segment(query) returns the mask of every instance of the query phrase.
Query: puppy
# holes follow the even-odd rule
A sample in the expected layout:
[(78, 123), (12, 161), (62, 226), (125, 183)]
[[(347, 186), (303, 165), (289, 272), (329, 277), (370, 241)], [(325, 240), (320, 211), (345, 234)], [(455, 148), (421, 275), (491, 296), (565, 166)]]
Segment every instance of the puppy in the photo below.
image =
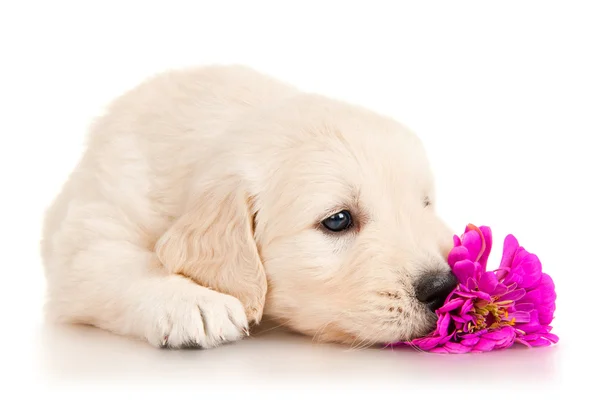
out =
[(118, 334), (142, 339), (155, 346), (175, 348), (194, 346), (209, 348), (240, 339), (265, 315), (319, 341), (378, 344), (406, 340), (428, 333), (436, 324), (435, 311), (457, 282), (445, 261), (452, 244), (452, 233), (436, 214), (433, 178), (423, 146), (413, 134), (398, 122), (360, 107), (308, 93), (243, 66), (212, 66), (159, 73), (115, 100), (90, 129), (86, 150), (46, 214), (41, 249), (48, 286), (47, 315), (57, 321), (92, 325)]

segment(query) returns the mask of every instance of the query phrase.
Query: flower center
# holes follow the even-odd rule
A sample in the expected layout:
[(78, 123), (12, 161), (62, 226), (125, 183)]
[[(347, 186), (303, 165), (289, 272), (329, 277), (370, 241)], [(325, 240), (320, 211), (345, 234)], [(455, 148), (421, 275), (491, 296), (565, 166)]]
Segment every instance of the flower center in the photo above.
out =
[(485, 329), (496, 329), (505, 326), (513, 326), (515, 323), (515, 318), (508, 320), (508, 308), (512, 303), (512, 301), (493, 302), (497, 299), (492, 298), (491, 302), (483, 300), (479, 300), (474, 303), (473, 310), (469, 312), (474, 318), (474, 322), (469, 322), (466, 327), (466, 333), (473, 333)]

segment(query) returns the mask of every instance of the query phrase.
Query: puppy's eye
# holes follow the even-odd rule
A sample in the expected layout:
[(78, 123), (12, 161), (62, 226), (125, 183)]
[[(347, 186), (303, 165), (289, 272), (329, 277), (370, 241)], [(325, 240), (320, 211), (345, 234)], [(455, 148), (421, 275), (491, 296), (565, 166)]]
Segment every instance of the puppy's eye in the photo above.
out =
[(335, 214), (334, 214), (322, 221), (322, 225), (327, 229), (333, 232), (340, 232), (349, 229), (352, 225), (352, 217), (350, 211), (344, 210)]

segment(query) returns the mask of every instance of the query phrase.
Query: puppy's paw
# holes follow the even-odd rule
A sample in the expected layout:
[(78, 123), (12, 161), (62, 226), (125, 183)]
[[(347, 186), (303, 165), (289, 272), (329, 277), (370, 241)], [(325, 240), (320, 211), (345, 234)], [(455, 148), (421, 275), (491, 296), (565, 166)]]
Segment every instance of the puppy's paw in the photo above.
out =
[(248, 335), (248, 322), (244, 308), (239, 300), (231, 296), (216, 292), (200, 286), (193, 285), (182, 285), (181, 291), (160, 294), (152, 301), (154, 309), (151, 313), (151, 321), (146, 332), (146, 337), (150, 343), (157, 347), (170, 348), (214, 348), (224, 343), (238, 340)]

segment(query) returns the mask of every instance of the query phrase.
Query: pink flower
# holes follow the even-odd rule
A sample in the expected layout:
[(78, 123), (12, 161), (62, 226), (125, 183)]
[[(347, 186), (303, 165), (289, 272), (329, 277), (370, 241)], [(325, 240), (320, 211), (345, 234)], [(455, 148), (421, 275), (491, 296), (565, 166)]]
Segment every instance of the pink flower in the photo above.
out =
[(558, 337), (551, 333), (552, 328), (550, 324), (554, 318), (556, 294), (554, 284), (550, 276), (542, 272), (542, 265), (537, 256), (525, 250), (513, 235), (505, 237), (503, 253), (499, 268), (494, 271), (486, 271), (488, 258), (492, 247), (492, 236), (490, 228), (485, 226), (479, 227), (469, 224), (461, 237), (454, 236), (454, 247), (449, 253), (448, 262), (459, 283), (455, 290), (450, 293), (443, 306), (436, 311), (438, 318), (437, 327), (430, 335), (407, 342), (394, 343), (390, 346), (410, 344), (426, 351), (437, 353), (455, 353), (482, 352), (511, 347), (516, 342), (528, 347), (545, 346), (558, 342)]

